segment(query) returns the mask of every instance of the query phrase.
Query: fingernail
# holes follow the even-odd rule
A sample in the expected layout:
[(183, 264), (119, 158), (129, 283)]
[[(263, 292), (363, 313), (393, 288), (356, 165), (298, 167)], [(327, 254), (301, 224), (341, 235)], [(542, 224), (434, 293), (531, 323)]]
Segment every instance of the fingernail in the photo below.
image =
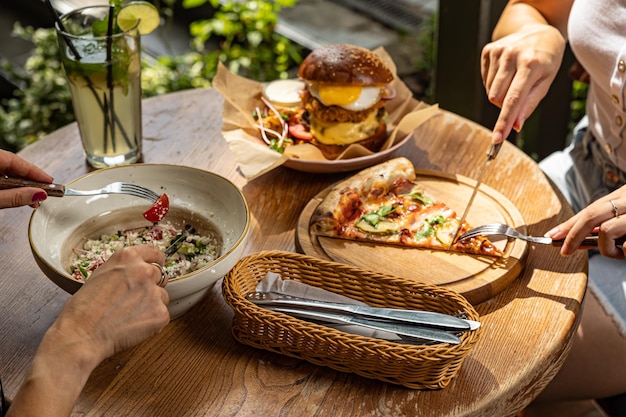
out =
[(35, 193), (32, 198), (32, 202), (35, 203), (41, 202), (47, 199), (47, 195), (48, 196), (46, 192), (41, 191)]
[(492, 143), (498, 143), (502, 142), (502, 136), (501, 132), (497, 131), (492, 133)]

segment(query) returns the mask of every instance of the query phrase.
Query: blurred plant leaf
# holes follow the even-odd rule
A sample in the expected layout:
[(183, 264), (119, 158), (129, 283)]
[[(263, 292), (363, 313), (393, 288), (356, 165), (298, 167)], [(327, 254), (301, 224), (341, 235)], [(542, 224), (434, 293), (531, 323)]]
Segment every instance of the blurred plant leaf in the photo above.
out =
[[(144, 56), (142, 64), (142, 95), (146, 97), (187, 89), (209, 87), (216, 73), (218, 61), (225, 63), (233, 72), (260, 81), (289, 77), (288, 70), (298, 66), (302, 59), (302, 48), (274, 31), (281, 7), (293, 7), (299, 0), (256, 1), (182, 0), (183, 7), (190, 8), (198, 7), (208, 3), (216, 10), (213, 16), (201, 16), (189, 26), (192, 51), (176, 56), (162, 56), (152, 60)], [(17, 23), (11, 35), (33, 43), (34, 48), (23, 69), (7, 61), (0, 62), (0, 69), (15, 84), (19, 86), (14, 97), (0, 102), (0, 148), (17, 151), (47, 134), (75, 120), (69, 91), (59, 57), (56, 35), (54, 29), (40, 29), (26, 28)], [(162, 14), (171, 17), (175, 0), (162, 0), (156, 2)], [(110, 0), (119, 3), (123, 0)]]

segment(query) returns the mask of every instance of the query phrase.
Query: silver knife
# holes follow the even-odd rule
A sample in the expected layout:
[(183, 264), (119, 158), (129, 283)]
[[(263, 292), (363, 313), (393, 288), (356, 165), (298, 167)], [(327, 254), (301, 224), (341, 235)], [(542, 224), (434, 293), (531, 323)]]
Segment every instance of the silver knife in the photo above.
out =
[(459, 236), (463, 222), (465, 221), (468, 213), (477, 194), (479, 188), (481, 184), (483, 175), (488, 164), (492, 160), (496, 157), (500, 150), (502, 146), (503, 142), (497, 144), (492, 144), (487, 155), (486, 159), (478, 176), (473, 191), (463, 214), (460, 220), (459, 225), (453, 239), (451, 241), (448, 250), (450, 249)]
[(327, 312), (293, 309), (285, 307), (274, 307), (270, 310), (281, 312), (301, 318), (343, 324), (352, 324), (372, 329), (394, 333), (398, 335), (444, 343), (459, 344), (461, 340), (457, 335), (443, 330), (423, 327), (397, 322), (385, 322), (347, 315)]
[(480, 325), (478, 321), (469, 320), (437, 312), (383, 308), (338, 303), (295, 297), (265, 292), (256, 292), (248, 295), (247, 299), (258, 305), (281, 308), (293, 308), (335, 313), (341, 312), (375, 319), (429, 327), (450, 331), (469, 331), (477, 329)]
[(191, 234), (196, 233), (196, 229), (190, 224), (185, 224), (184, 231), (175, 238), (170, 242), (170, 246), (164, 251), (166, 259), (176, 253), (182, 244), (187, 238)]

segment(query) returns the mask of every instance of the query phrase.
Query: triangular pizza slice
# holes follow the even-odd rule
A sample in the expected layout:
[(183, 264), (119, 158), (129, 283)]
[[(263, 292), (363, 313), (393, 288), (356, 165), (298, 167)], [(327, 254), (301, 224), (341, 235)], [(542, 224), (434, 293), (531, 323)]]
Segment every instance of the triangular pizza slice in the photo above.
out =
[[(452, 243), (460, 221), (455, 211), (448, 207), (445, 202), (439, 201), (428, 195), (416, 180), (416, 174), (412, 163), (406, 158), (400, 157), (366, 169), (335, 185), (323, 199), (312, 215), (309, 226), (311, 234), (325, 236), (420, 248), (443, 250), (491, 256), (502, 256), (502, 251), (498, 248), (486, 237), (480, 236)], [(472, 227), (466, 222), (462, 223), (460, 233), (467, 231)]]

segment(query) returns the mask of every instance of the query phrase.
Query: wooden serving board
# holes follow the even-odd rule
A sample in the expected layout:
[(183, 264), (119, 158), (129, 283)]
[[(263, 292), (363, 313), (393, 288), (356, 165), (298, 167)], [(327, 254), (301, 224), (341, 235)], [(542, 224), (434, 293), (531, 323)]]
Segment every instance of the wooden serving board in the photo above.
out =
[[(410, 248), (311, 235), (309, 231), (309, 221), (314, 211), (333, 186), (320, 192), (306, 205), (299, 218), (296, 230), (296, 246), (299, 251), (308, 255), (394, 275), (424, 283), (438, 285), (457, 291), (466, 297), (470, 303), (477, 304), (490, 298), (503, 289), (520, 274), (527, 251), (527, 242), (520, 240), (510, 240), (500, 237), (489, 237), (505, 254), (501, 258), (473, 255), (437, 250)], [(526, 233), (526, 226), (521, 214), (511, 202), (497, 191), (481, 183), (466, 220), (473, 227), (490, 223), (503, 223), (512, 226), (522, 233)], [(469, 200), (476, 182), (472, 179), (462, 176), (427, 170), (416, 170), (417, 180), (424, 188), (427, 194), (451, 207), (460, 216)]]

